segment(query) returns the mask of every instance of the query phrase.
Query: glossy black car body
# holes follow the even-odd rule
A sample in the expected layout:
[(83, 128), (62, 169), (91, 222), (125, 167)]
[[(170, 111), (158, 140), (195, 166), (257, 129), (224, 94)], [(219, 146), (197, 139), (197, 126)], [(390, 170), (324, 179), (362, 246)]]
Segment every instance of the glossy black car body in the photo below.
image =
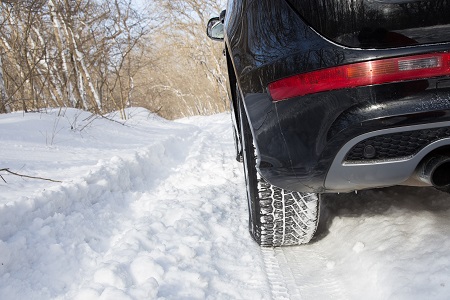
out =
[[(229, 0), (224, 21), (226, 51), (229, 76), (230, 97), (233, 110), (237, 111), (237, 93), (241, 94), (252, 131), (258, 155), (258, 171), (269, 183), (284, 189), (302, 192), (344, 192), (361, 189), (394, 185), (409, 185), (422, 186), (431, 185), (434, 181), (420, 177), (427, 169), (442, 166), (438, 185), (445, 188), (450, 182), (446, 175), (450, 167), (447, 159), (450, 149), (450, 74), (404, 81), (344, 88), (305, 95), (275, 102), (268, 89), (270, 83), (299, 74), (362, 62), (432, 53), (446, 53), (450, 51), (450, 1), (366, 0), (297, 0)], [(402, 29), (402, 22), (412, 22), (418, 25)], [(393, 32), (389, 39), (378, 37), (387, 32)], [(235, 113), (235, 126), (239, 127), (239, 116)], [(435, 166), (427, 166), (429, 161), (438, 161)]]

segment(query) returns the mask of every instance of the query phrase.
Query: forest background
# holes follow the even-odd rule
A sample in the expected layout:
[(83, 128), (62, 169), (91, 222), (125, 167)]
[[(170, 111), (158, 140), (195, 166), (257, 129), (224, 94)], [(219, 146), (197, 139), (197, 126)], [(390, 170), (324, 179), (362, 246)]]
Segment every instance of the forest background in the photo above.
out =
[(218, 15), (225, 7), (225, 1), (200, 0), (32, 0), (0, 0), (0, 114), (15, 111), (33, 112), (52, 107), (73, 107), (97, 113), (120, 112), (125, 119), (124, 108), (135, 106), (143, 107), (168, 119), (197, 115), (208, 115), (228, 110), (224, 69), (225, 59), (222, 53), (223, 45), (208, 39), (205, 33), (206, 24), (209, 18)]

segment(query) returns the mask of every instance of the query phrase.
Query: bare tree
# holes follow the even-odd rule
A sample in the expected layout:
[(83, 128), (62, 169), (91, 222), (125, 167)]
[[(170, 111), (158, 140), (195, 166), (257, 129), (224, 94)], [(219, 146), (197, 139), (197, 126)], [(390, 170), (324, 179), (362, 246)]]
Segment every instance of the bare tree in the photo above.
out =
[(22, 109), (26, 111), (51, 106), (63, 106), (76, 107), (97, 112), (123, 108), (131, 101), (133, 86), (132, 74), (139, 63), (131, 58), (131, 54), (139, 45), (139, 41), (149, 30), (150, 24), (145, 22), (145, 18), (127, 0), (116, 0), (112, 2), (104, 0), (44, 0), (6, 1), (2, 0), (0, 4), (0, 82), (1, 103), (0, 112), (7, 112), (11, 110)]
[(156, 0), (144, 2), (146, 9), (140, 8), (131, 0), (0, 0), (0, 113), (18, 110), (30, 111), (48, 107), (75, 107), (99, 113), (119, 110), (125, 119), (123, 111), (128, 106), (144, 106), (168, 118), (220, 112), (227, 109), (224, 68), (223, 46), (206, 38), (205, 33), (206, 22), (212, 15), (218, 15), (225, 5), (224, 1), (202, 0)]
[(164, 21), (163, 26), (155, 33), (158, 46), (154, 48), (152, 70), (146, 70), (152, 74), (150, 78), (152, 83), (146, 93), (152, 95), (152, 102), (157, 104), (160, 114), (169, 118), (173, 118), (197, 114), (210, 114), (220, 112), (228, 109), (226, 94), (225, 75), (224, 70), (225, 58), (222, 54), (223, 44), (213, 42), (207, 38), (205, 32), (206, 24), (210, 17), (219, 15), (220, 11), (224, 9), (225, 5), (224, 1), (202, 0), (175, 0), (171, 1), (155, 0), (161, 10), (167, 17)]

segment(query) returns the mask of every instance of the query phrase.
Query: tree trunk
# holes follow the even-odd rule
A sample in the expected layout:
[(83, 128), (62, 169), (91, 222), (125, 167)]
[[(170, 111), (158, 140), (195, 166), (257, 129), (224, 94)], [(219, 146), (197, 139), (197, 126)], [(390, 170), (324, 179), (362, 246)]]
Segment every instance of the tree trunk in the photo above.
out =
[(0, 113), (7, 113), (11, 112), (10, 106), (9, 105), (7, 101), (7, 93), (4, 81), (3, 70), (2, 58), (0, 54)]

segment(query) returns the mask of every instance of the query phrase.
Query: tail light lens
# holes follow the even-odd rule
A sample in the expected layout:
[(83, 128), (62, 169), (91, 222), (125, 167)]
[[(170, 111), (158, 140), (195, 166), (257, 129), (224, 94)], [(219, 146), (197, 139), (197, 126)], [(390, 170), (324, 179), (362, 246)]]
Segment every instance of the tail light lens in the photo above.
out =
[(293, 76), (269, 84), (269, 91), (274, 102), (296, 97), (326, 91), (387, 83), (423, 79), (440, 76), (450, 75), (450, 53), (435, 53), (429, 54), (371, 61), (340, 66), (311, 72)]

